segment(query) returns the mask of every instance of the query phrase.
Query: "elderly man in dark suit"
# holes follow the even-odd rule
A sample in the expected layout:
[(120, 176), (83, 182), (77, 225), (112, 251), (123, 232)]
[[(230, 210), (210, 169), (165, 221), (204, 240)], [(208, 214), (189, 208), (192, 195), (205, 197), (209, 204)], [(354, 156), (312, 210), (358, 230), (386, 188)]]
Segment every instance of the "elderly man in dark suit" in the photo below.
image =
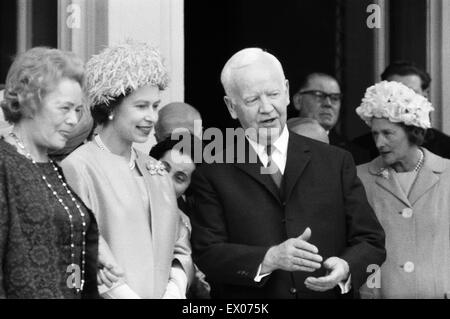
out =
[(206, 164), (196, 170), (192, 183), (195, 203), (192, 217), (194, 258), (212, 286), (211, 297), (216, 298), (333, 298), (358, 296), (358, 290), (370, 274), (367, 270), (370, 265), (381, 265), (385, 259), (384, 233), (366, 198), (363, 186), (357, 176), (351, 155), (346, 151), (289, 132), (286, 125), (286, 109), (289, 102), (289, 88), (280, 62), (272, 55), (257, 48), (240, 50), (226, 64), (222, 72), (221, 80), (226, 93), (225, 102), (232, 117), (238, 119), (245, 132), (244, 147), (228, 151), (239, 143), (231, 145), (224, 152), (225, 162)]

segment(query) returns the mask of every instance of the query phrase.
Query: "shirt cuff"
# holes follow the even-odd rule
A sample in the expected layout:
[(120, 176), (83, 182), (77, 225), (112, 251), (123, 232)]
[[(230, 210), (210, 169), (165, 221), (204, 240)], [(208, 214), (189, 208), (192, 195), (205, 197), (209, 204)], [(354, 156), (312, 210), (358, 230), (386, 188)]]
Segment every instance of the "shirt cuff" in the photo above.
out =
[(346, 281), (347, 282), (339, 282), (338, 285), (341, 291), (341, 294), (347, 294), (351, 289), (351, 273)]
[(258, 268), (258, 270), (256, 276), (254, 277), (254, 281), (259, 283), (263, 278), (271, 274), (272, 273), (268, 273), (261, 275), (260, 273), (262, 268), (262, 264), (260, 264)]

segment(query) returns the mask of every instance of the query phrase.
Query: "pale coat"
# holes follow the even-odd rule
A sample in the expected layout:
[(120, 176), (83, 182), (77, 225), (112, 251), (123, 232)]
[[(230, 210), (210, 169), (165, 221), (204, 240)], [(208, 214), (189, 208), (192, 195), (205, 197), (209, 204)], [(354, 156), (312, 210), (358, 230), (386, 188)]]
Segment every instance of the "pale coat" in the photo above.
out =
[(372, 275), (368, 281), (371, 289), (364, 285), (361, 289), (361, 297), (366, 298), (439, 298), (450, 297), (450, 224), (449, 220), (450, 210), (450, 160), (444, 159), (422, 148), (425, 156), (424, 165), (419, 171), (408, 197), (404, 194), (398, 182), (393, 178), (392, 174), (382, 173), (383, 165), (380, 157), (357, 167), (358, 175), (365, 187), (368, 199), (386, 233), (386, 244), (387, 258), (381, 269), (381, 274)]
[(61, 163), (68, 182), (94, 213), (98, 221), (100, 234), (106, 241), (119, 265), (124, 269), (126, 282), (134, 292), (143, 298), (161, 298), (165, 293), (173, 260), (179, 260), (188, 277), (192, 278), (193, 267), (190, 252), (189, 236), (181, 220), (172, 184), (167, 175), (162, 175), (150, 168), (158, 162), (137, 150), (136, 164), (145, 181), (150, 202), (150, 213), (146, 211), (140, 190), (124, 158), (100, 149), (95, 142), (89, 142), (76, 150)]

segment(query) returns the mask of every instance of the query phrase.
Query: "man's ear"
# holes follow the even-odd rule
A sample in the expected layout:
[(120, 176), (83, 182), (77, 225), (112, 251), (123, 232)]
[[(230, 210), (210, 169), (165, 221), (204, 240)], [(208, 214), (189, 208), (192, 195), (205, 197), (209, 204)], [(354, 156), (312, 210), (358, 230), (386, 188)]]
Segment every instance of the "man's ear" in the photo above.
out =
[(301, 110), (302, 100), (303, 97), (302, 96), (298, 91), (293, 97), (293, 103), (296, 110), (299, 111)]
[(233, 103), (231, 98), (227, 96), (224, 96), (224, 101), (227, 106), (228, 110), (230, 114), (233, 119), (237, 119), (238, 118), (237, 115), (234, 104)]
[(290, 97), (289, 86), (289, 82), (286, 78), (285, 83), (286, 92), (287, 100), (287, 104), (291, 103), (290, 102)]

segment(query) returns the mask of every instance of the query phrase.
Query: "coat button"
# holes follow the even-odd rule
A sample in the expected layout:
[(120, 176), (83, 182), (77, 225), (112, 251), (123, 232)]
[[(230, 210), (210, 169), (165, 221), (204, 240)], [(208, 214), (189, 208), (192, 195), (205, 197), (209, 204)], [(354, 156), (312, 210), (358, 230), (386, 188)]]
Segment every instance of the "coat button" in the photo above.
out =
[(406, 262), (403, 266), (404, 271), (408, 273), (410, 273), (414, 271), (414, 267), (415, 267), (413, 262), (407, 261), (409, 262)]
[(297, 293), (297, 289), (293, 287), (291, 288), (289, 289), (291, 290), (289, 290), (291, 294), (296, 294)]
[(413, 212), (411, 208), (404, 208), (401, 213), (402, 217), (407, 218), (411, 218), (413, 214)]

